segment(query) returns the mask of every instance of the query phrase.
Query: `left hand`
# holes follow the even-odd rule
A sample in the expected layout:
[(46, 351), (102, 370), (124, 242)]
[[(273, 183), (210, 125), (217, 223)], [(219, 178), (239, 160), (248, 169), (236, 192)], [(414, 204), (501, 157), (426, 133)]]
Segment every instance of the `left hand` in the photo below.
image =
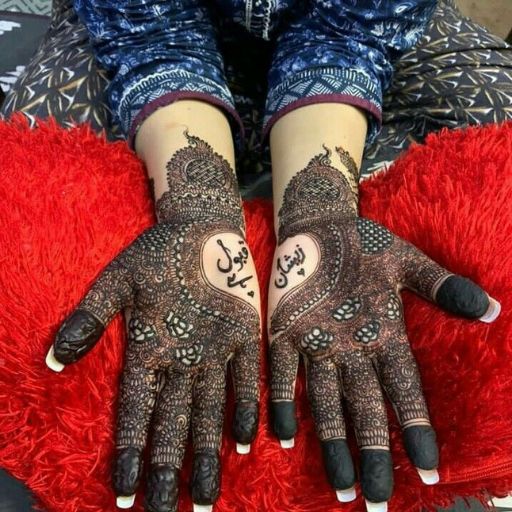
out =
[(341, 398), (346, 399), (361, 452), (361, 486), (370, 510), (383, 510), (392, 493), (393, 479), (387, 419), (382, 387), (392, 403), (402, 427), (406, 450), (424, 482), (430, 484), (437, 482), (438, 450), (421, 386), (420, 376), (406, 335), (400, 291), (405, 287), (436, 303), (444, 309), (464, 317), (492, 321), (499, 312), (499, 304), (470, 280), (450, 273), (409, 243), (395, 236), (383, 226), (357, 215), (354, 194), (344, 176), (331, 165), (329, 151), (324, 155), (318, 155), (289, 182), (279, 216), (279, 234), (269, 292), (269, 336), (271, 345), (273, 429), (285, 448), (293, 446), (296, 424), (293, 400), (299, 353), (306, 362), (308, 392), (318, 435), (321, 440), (328, 480), (337, 491), (340, 502), (355, 499), (355, 474), (347, 441)]

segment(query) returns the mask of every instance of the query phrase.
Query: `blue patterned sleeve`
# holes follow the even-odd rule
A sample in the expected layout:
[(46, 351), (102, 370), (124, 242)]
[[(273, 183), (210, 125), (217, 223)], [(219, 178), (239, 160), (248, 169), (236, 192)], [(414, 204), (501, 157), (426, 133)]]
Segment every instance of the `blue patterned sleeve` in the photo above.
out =
[(368, 113), (369, 125), (368, 141), (373, 140), (380, 129), (383, 91), (389, 86), (392, 78), (392, 62), (419, 39), (435, 8), (436, 0), (307, 0), (294, 9), (293, 17), (286, 23), (278, 37), (272, 64), (269, 74), (269, 84), (264, 123), (264, 130), (267, 134), (274, 122), (288, 112), (304, 105), (322, 102), (333, 102), (346, 103), (359, 107)]
[(107, 70), (111, 79), (107, 92), (109, 104), (131, 143), (141, 122), (157, 109), (179, 99), (190, 98), (200, 99), (221, 107), (241, 126), (224, 74), (223, 62), (218, 50), (216, 29), (212, 22), (208, 4), (202, 0), (142, 0), (135, 2), (131, 0), (74, 0), (74, 7), (79, 17), (88, 30), (95, 57), (103, 68)]

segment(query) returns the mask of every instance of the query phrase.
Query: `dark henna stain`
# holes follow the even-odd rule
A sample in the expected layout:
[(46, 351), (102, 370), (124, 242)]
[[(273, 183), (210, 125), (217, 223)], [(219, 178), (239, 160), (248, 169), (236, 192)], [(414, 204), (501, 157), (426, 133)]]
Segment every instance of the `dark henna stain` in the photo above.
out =
[(321, 443), (324, 462), (328, 480), (332, 487), (337, 490), (343, 490), (352, 487), (355, 483), (355, 472), (351, 454), (347, 443), (345, 439), (331, 439)]
[(113, 486), (118, 496), (129, 496), (134, 494), (138, 485), (142, 469), (142, 461), (141, 450), (133, 447), (129, 447), (118, 450), (115, 462), (115, 466), (113, 474)]
[(477, 285), (470, 280), (460, 276), (453, 275), (448, 277), (439, 288), (436, 294), (435, 300), (442, 308), (448, 311), (471, 319), (480, 317), (485, 314), (489, 306), (489, 299), (487, 294)]
[(293, 438), (297, 430), (297, 425), (295, 407), (295, 403), (292, 401), (271, 402), (271, 414), (273, 430), (279, 440), (288, 440)]
[(176, 467), (161, 465), (152, 465), (149, 472), (146, 490), (145, 508), (147, 512), (175, 512), (178, 500), (179, 484), (179, 473)]
[(95, 344), (103, 334), (105, 327), (96, 317), (87, 311), (78, 309), (71, 314), (61, 326), (56, 336), (54, 347), (55, 358), (63, 364), (69, 364), (76, 361), (82, 357), (93, 348)]
[(391, 454), (388, 450), (366, 449), (361, 451), (361, 486), (365, 498), (371, 502), (378, 503), (388, 501), (391, 497), (393, 489), (393, 467)]
[(422, 425), (407, 427), (403, 432), (404, 445), (408, 455), (414, 465), (420, 469), (431, 470), (437, 468), (439, 464), (439, 452), (437, 444), (435, 432), (431, 426)]
[(257, 402), (250, 402), (244, 401), (242, 402), (237, 402), (235, 408), (235, 414), (233, 420), (233, 436), (238, 443), (244, 444), (248, 444), (252, 442), (256, 435), (258, 423), (259, 411)]
[(208, 505), (214, 503), (218, 496), (220, 488), (220, 462), (218, 453), (214, 451), (196, 453), (194, 460), (190, 485), (193, 502), (200, 505)]

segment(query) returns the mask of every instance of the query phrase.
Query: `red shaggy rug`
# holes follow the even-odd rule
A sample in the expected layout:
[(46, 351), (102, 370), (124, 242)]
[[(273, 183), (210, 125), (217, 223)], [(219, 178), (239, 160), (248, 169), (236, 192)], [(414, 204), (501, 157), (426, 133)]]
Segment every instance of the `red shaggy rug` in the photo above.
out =
[[(97, 347), (82, 361), (57, 375), (45, 366), (44, 359), (56, 329), (106, 263), (154, 221), (143, 167), (123, 143), (108, 144), (83, 127), (66, 132), (50, 122), (33, 132), (20, 120), (13, 123), (0, 123), (0, 435), (0, 465), (28, 484), (49, 512), (114, 512), (116, 502), (110, 484), (115, 404), (124, 348), (122, 319), (116, 318)], [(438, 504), (449, 504), (455, 495), (484, 497), (486, 489), (495, 496), (512, 490), (512, 378), (512, 124), (444, 133), (429, 138), (425, 146), (414, 146), (390, 171), (362, 185), (361, 212), (407, 238), (451, 270), (473, 278), (502, 303), (502, 314), (493, 325), (458, 319), (407, 293), (405, 305), (409, 335), (424, 379), (426, 393), (440, 445), (440, 485), (424, 487), (405, 455), (395, 419), (390, 413), (396, 484), (390, 512), (412, 512)], [(238, 456), (228, 428), (224, 443), (222, 493), (215, 512), (319, 512), (364, 510), (362, 498), (349, 505), (338, 504), (326, 481), (302, 379), (298, 388), (300, 429), (294, 450), (282, 450), (268, 428), (268, 365), (262, 368), (262, 408), (260, 432), (249, 456)], [(265, 298), (273, 245), (271, 204), (261, 200), (246, 203), (248, 234)], [(179, 511), (191, 511), (186, 484), (190, 468), (187, 462)], [(142, 511), (140, 495), (135, 510)], [(266, 340), (261, 341), (266, 361)]]

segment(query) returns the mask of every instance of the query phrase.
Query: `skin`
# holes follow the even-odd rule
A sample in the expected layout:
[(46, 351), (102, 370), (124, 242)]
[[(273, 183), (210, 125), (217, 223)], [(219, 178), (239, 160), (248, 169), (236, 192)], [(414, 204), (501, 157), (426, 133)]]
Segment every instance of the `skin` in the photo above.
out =
[(232, 435), (239, 444), (249, 445), (255, 437), (258, 423), (259, 377), (260, 297), (253, 260), (245, 240), (245, 227), (233, 164), (232, 138), (227, 121), (218, 109), (198, 102), (184, 101), (159, 110), (144, 123), (137, 138), (136, 150), (146, 163), (155, 191), (157, 224), (143, 233), (108, 265), (78, 306), (59, 329), (53, 347), (54, 356), (60, 363), (69, 364), (77, 361), (92, 349), (113, 317), (121, 310), (127, 310), (128, 341), (119, 399), (113, 484), (118, 496), (131, 496), (136, 492), (142, 475), (143, 453), (151, 430), (150, 462), (147, 471), (146, 511), (167, 512), (176, 510), (180, 470), (190, 430), (192, 434), (194, 458), (191, 480), (191, 493), (195, 504), (210, 505), (217, 499), (220, 487), (220, 450), (224, 411), (227, 362), (234, 378), (236, 404)]
[(469, 318), (480, 318), (491, 306), (488, 295), (475, 284), (442, 268), (420, 251), (382, 226), (358, 215), (358, 172), (366, 131), (366, 118), (355, 107), (328, 104), (304, 107), (296, 110), (276, 123), (271, 134), (271, 145), (274, 173), (274, 200), (277, 244), (269, 290), (269, 311), (268, 324), (270, 345), (273, 428), (278, 438), (285, 441), (294, 438), (297, 428), (293, 401), (299, 356), (305, 361), (309, 397), (318, 435), (322, 444), (327, 477), (335, 490), (348, 492), (355, 483), (355, 471), (346, 440), (345, 411), (351, 415), (361, 455), (361, 485), (364, 497), (371, 503), (387, 502), (392, 495), (393, 477), (384, 391), (392, 403), (403, 429), (405, 446), (414, 465), (421, 470), (434, 471), (439, 463), (437, 445), (422, 390), (420, 375), (409, 345), (404, 324), (400, 290), (406, 287), (450, 311)]

